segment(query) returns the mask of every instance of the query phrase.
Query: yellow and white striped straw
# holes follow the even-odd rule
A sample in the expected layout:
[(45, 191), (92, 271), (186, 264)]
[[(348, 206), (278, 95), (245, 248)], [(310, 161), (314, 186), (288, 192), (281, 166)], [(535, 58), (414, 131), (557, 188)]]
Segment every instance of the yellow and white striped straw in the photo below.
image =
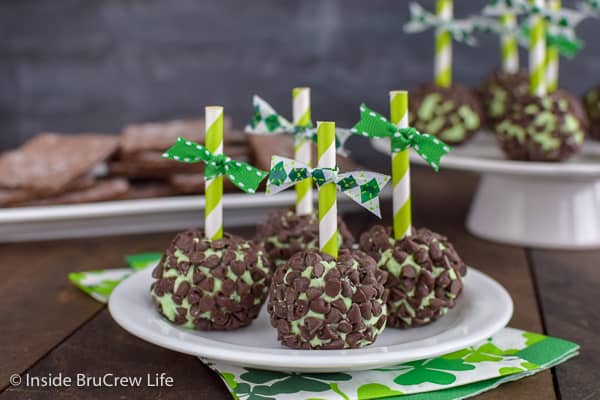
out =
[[(441, 87), (450, 87), (452, 84), (452, 38), (450, 32), (439, 27), (436, 32), (435, 53), (435, 58), (434, 62), (435, 66), (435, 83)], [(453, 15), (453, 0), (437, 0), (436, 12), (439, 19), (444, 20), (451, 20)]]
[[(217, 176), (205, 181), (205, 234), (207, 239), (214, 240), (222, 238), (223, 233), (222, 199), (223, 195), (223, 176)], [(210, 106), (205, 108), (206, 144), (206, 148), (213, 154), (223, 154), (223, 107), (217, 106)]]
[[(336, 185), (331, 181), (320, 186), (318, 198), (319, 220), (319, 244), (321, 252), (328, 254), (337, 259), (338, 253), (338, 243), (337, 222)], [(317, 128), (318, 168), (336, 168), (335, 122), (317, 122)]]
[[(558, 89), (559, 63), (559, 52), (557, 48), (553, 46), (549, 46), (547, 50), (546, 69), (546, 75), (547, 91), (551, 93)], [(562, 5), (560, 0), (549, 0), (548, 6), (551, 10), (556, 11), (560, 10)]]
[[(399, 240), (410, 234), (412, 224), (411, 217), (410, 174), (409, 148), (398, 152), (392, 152), (392, 173), (393, 195), (393, 228), (395, 240)], [(397, 126), (401, 128), (408, 128), (408, 91), (390, 91), (390, 121)]]
[[(311, 122), (310, 88), (306, 87), (298, 87), (293, 89), (292, 93), (293, 105), (293, 122), (294, 126), (309, 126)], [(309, 178), (297, 183), (295, 187), (296, 193), (296, 215), (302, 215), (311, 214), (313, 210), (312, 189), (312, 180)], [(294, 156), (295, 160), (299, 161), (311, 167), (311, 141), (304, 137), (294, 144)]]
[[(514, 34), (506, 33), (501, 36), (501, 46), (502, 68), (504, 72), (511, 73), (516, 73), (519, 68), (519, 57), (517, 40)], [(505, 13), (500, 18), (501, 25), (505, 27), (507, 31), (513, 31), (516, 27), (516, 16), (511, 13)]]
[[(547, 92), (546, 85), (546, 55), (545, 24), (543, 18), (538, 14), (531, 14), (531, 24), (529, 56), (530, 94), (538, 96), (545, 96)], [(544, 0), (531, 0), (532, 4), (542, 9), (544, 8)]]

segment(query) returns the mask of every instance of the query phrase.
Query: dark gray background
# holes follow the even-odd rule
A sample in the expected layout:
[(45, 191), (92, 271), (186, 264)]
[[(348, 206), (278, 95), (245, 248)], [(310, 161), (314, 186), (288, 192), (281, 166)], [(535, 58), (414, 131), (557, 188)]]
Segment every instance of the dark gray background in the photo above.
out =
[[(205, 104), (222, 104), (237, 126), (243, 126), (251, 114), (251, 94), (258, 93), (286, 115), (291, 115), (290, 92), (294, 85), (312, 86), (314, 119), (334, 120), (347, 127), (358, 117), (358, 104), (362, 101), (383, 112), (387, 110), (387, 90), (409, 88), (419, 82), (432, 80), (433, 32), (407, 36), (401, 29), (408, 16), (408, 1), (398, 0), (103, 0), (0, 0), (0, 149), (14, 147), (39, 131), (79, 132), (84, 131), (118, 132), (125, 123), (201, 115)], [(600, 21), (587, 19), (577, 31), (588, 45), (575, 61), (561, 61), (561, 86), (578, 93), (600, 81)], [(496, 37), (482, 35), (477, 49), (455, 44), (454, 81), (474, 85), (499, 62), (499, 45)], [(485, 4), (484, 0), (455, 0), (455, 16), (463, 17), (476, 12)], [(433, 10), (434, 0), (425, 0), (421, 4)], [(526, 66), (526, 57), (522, 52), (521, 63)]]

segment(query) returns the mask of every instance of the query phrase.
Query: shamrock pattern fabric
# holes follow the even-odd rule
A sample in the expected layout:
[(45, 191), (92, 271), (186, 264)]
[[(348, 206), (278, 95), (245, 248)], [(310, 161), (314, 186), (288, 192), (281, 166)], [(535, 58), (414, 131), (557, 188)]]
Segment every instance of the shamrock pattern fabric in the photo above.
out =
[(208, 365), (220, 375), (235, 399), (244, 400), (296, 400), (305, 399), (340, 400), (397, 399), (407, 400), (444, 399), (462, 399), (476, 395), (509, 381), (520, 379), (556, 365), (578, 354), (579, 346), (564, 340), (510, 328), (505, 328), (494, 336), (474, 346), (435, 358), (408, 362), (389, 367), (357, 372), (316, 374), (275, 372), (230, 366), (205, 360)]

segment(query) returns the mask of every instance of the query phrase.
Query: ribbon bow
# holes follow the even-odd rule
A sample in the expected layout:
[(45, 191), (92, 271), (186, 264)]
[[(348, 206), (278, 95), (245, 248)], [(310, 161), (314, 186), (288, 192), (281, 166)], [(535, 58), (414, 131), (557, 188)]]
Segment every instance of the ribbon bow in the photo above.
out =
[[(309, 126), (297, 126), (276, 112), (270, 104), (257, 95), (253, 95), (253, 101), (254, 113), (251, 122), (246, 126), (245, 131), (251, 134), (267, 135), (281, 133), (290, 133), (294, 135), (295, 146), (306, 140), (310, 140), (316, 143), (317, 139), (317, 129), (312, 126), (312, 122)], [(340, 128), (336, 128), (336, 149), (339, 154), (347, 155), (343, 147), (346, 141), (351, 134), (349, 130)]]
[(254, 194), (258, 186), (268, 173), (257, 168), (245, 162), (233, 160), (228, 156), (221, 154), (213, 154), (205, 147), (197, 143), (188, 140), (180, 136), (174, 145), (165, 152), (162, 157), (186, 163), (192, 163), (203, 162), (206, 164), (204, 175), (206, 179), (211, 179), (217, 176), (226, 175), (232, 183), (240, 189), (247, 193)]
[[(577, 38), (573, 28), (567, 27), (565, 28), (554, 25), (550, 25), (546, 32), (546, 41), (548, 46), (552, 46), (558, 49), (559, 53), (564, 56), (570, 58), (574, 57), (583, 47), (583, 42)], [(524, 21), (521, 26), (517, 26), (510, 28), (503, 25), (498, 20), (484, 17), (474, 17), (473, 22), (476, 30), (488, 33), (493, 33), (499, 35), (513, 35), (517, 40), (520, 45), (525, 47), (529, 45), (530, 29), (530, 25), (528, 20)]]
[(392, 151), (397, 152), (402, 151), (408, 148), (412, 148), (437, 172), (439, 169), (439, 165), (441, 157), (453, 149), (437, 138), (429, 134), (422, 134), (412, 127), (404, 128), (400, 128), (390, 122), (384, 117), (376, 112), (368, 108), (365, 104), (361, 104), (360, 109), (361, 115), (361, 119), (352, 129), (353, 132), (371, 138), (390, 138)]
[(266, 194), (274, 194), (284, 190), (305, 179), (311, 177), (315, 183), (319, 187), (326, 183), (333, 182), (339, 190), (347, 195), (354, 201), (374, 214), (381, 218), (378, 196), (381, 190), (390, 180), (389, 176), (373, 172), (363, 171), (356, 171), (345, 173), (339, 173), (337, 168), (311, 168), (307, 165), (298, 161), (278, 156), (273, 156), (266, 190)]
[[(532, 4), (527, 0), (491, 0), (489, 4), (484, 7), (483, 14), (490, 16), (499, 16), (507, 13), (511, 13), (515, 15), (525, 14), (541, 16), (546, 22), (553, 26), (564, 28), (573, 28), (585, 18), (585, 14), (579, 11), (562, 8), (559, 10), (552, 10), (548, 8), (541, 8)], [(588, 0), (593, 2), (598, 0)]]
[(456, 19), (450, 20), (445, 20), (441, 19), (436, 15), (426, 10), (417, 3), (410, 3), (409, 8), (409, 22), (404, 27), (404, 31), (408, 33), (418, 33), (430, 28), (442, 29), (448, 31), (454, 40), (470, 45), (474, 45), (478, 43), (473, 35), (474, 31), (473, 23), (469, 20), (460, 20)]

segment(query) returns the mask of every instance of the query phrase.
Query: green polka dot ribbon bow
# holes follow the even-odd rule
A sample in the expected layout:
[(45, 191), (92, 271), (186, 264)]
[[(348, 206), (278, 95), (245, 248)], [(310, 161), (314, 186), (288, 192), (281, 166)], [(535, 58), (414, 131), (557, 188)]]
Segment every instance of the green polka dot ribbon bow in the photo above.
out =
[(409, 8), (409, 22), (404, 27), (405, 33), (419, 33), (431, 28), (436, 29), (442, 29), (448, 31), (454, 40), (470, 45), (475, 45), (477, 42), (474, 35), (474, 26), (471, 20), (467, 19), (461, 20), (457, 19), (445, 20), (440, 18), (436, 15), (426, 10), (417, 3), (410, 3)]
[(363, 171), (356, 171), (344, 173), (339, 173), (337, 169), (327, 168), (311, 168), (307, 165), (298, 161), (278, 156), (273, 156), (271, 162), (271, 169), (268, 177), (266, 194), (274, 194), (280, 192), (292, 186), (298, 182), (311, 177), (315, 183), (319, 187), (326, 183), (332, 182), (336, 184), (337, 189), (348, 196), (357, 203), (379, 217), (381, 216), (378, 198), (381, 190), (390, 180), (389, 176), (373, 172)]
[[(294, 138), (295, 146), (303, 142), (303, 141), (310, 140), (317, 143), (317, 129), (310, 124), (306, 126), (297, 126), (276, 112), (270, 104), (257, 95), (253, 95), (253, 101), (254, 113), (251, 122), (245, 127), (245, 132), (252, 134), (265, 135), (283, 133), (291, 133)], [(344, 145), (351, 133), (348, 129), (336, 128), (336, 148), (338, 153), (342, 155), (346, 155)]]
[(268, 174), (268, 173), (257, 168), (245, 162), (234, 160), (227, 156), (222, 154), (213, 154), (205, 147), (197, 143), (188, 140), (180, 136), (174, 145), (165, 152), (162, 157), (185, 163), (191, 163), (204, 162), (206, 165), (204, 172), (205, 179), (211, 179), (217, 176), (223, 175), (227, 176), (232, 183), (240, 189), (247, 193), (254, 194), (258, 186)]
[(422, 134), (412, 127), (404, 128), (400, 128), (389, 122), (386, 118), (369, 108), (364, 104), (360, 104), (361, 120), (352, 128), (352, 132), (358, 134), (371, 138), (390, 138), (392, 151), (397, 152), (402, 151), (408, 148), (412, 148), (436, 171), (438, 171), (441, 157), (453, 149), (437, 138), (429, 134)]

